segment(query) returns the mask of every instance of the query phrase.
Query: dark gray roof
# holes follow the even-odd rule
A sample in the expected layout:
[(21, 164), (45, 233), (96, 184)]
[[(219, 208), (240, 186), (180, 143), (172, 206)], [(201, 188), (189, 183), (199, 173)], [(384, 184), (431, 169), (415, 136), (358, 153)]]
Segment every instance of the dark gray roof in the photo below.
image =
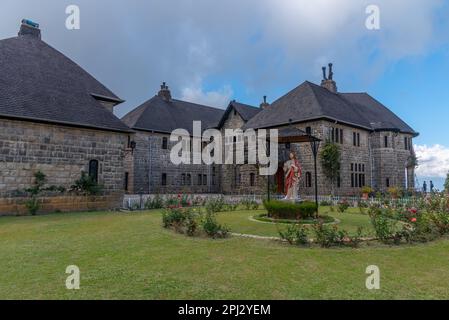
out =
[(341, 93), (334, 93), (322, 87), (307, 81), (277, 100), (267, 108), (256, 115), (246, 124), (245, 128), (266, 128), (289, 124), (290, 122), (295, 123), (319, 119), (327, 119), (344, 123), (369, 130), (377, 130), (381, 129), (398, 130), (407, 133), (418, 134), (391, 111), (366, 93), (345, 94)]
[(92, 96), (102, 97), (106, 100), (117, 103), (122, 102), (119, 98), (74, 62), (32, 34), (28, 34), (13, 38), (0, 40), (0, 117), (24, 119), (32, 121), (39, 121), (108, 130), (130, 132), (131, 130)]
[(263, 109), (235, 101), (231, 101), (228, 107), (222, 117), (218, 125), (219, 128), (221, 128), (228, 117), (230, 112), (234, 109), (238, 112), (242, 119), (246, 122), (248, 121), (260, 112)]
[(183, 129), (187, 130), (192, 134), (193, 121), (201, 121), (203, 131), (209, 128), (213, 128), (217, 126), (224, 112), (224, 110), (174, 99), (168, 101), (159, 96), (155, 96), (126, 115), (122, 120), (131, 128), (137, 130), (152, 131), (164, 133), (170, 133), (176, 129)]

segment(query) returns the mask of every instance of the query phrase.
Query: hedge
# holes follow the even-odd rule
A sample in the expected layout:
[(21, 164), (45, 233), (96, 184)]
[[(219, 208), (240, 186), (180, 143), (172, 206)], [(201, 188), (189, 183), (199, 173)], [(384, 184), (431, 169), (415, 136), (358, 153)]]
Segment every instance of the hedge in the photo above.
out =
[(316, 204), (312, 202), (308, 201), (303, 202), (299, 204), (286, 201), (278, 201), (275, 200), (271, 201), (265, 201), (264, 204), (265, 208), (268, 212), (268, 217), (276, 219), (282, 219), (297, 220), (306, 219), (310, 218), (314, 216), (317, 210)]

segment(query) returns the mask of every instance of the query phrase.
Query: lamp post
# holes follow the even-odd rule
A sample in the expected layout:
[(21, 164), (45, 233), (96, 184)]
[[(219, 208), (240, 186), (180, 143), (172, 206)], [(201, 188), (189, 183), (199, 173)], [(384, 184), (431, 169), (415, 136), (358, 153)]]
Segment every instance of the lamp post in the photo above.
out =
[(317, 219), (319, 215), (319, 211), (318, 192), (318, 186), (317, 181), (318, 183), (317, 172), (317, 162), (318, 152), (320, 144), (320, 141), (313, 137), (309, 134), (310, 142), (314, 160), (314, 170), (315, 190), (315, 198)]

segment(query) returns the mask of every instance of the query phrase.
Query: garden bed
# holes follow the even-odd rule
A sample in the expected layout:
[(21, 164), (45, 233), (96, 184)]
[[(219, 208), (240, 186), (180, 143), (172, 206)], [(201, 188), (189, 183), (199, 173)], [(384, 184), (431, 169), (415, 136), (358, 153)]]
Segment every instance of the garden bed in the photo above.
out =
[(314, 218), (309, 218), (297, 220), (287, 219), (278, 219), (269, 217), (268, 214), (259, 214), (261, 215), (252, 216), (251, 218), (257, 221), (269, 223), (280, 224), (293, 224), (310, 225), (315, 224), (321, 222), (325, 224), (338, 224), (339, 220), (333, 217), (325, 215), (319, 217), (318, 219)]

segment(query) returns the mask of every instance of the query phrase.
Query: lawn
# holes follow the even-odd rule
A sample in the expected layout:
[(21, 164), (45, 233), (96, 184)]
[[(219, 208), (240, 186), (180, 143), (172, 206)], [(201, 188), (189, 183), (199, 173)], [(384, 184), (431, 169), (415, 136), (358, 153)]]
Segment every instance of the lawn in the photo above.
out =
[[(286, 229), (287, 225), (283, 224), (267, 223), (256, 221), (250, 218), (267, 212), (264, 210), (259, 210), (257, 211), (243, 211), (227, 212), (218, 214), (218, 221), (223, 224), (229, 226), (232, 232), (246, 234), (274, 237), (279, 237), (279, 230)], [(374, 231), (372, 228), (368, 215), (363, 215), (359, 213), (359, 209), (355, 208), (350, 208), (346, 213), (331, 212), (329, 207), (320, 208), (320, 214), (323, 215), (331, 216), (339, 220), (338, 227), (343, 230), (347, 231), (351, 234), (356, 234), (358, 227), (363, 227), (364, 235), (369, 236), (374, 236)]]
[[(11, 217), (0, 219), (0, 299), (340, 299), (395, 299), (416, 298), (449, 299), (449, 240), (442, 240), (425, 245), (394, 247), (365, 247), (361, 249), (339, 249), (299, 248), (278, 243), (273, 241), (237, 238), (223, 240), (193, 239), (162, 229), (160, 212), (58, 214), (46, 216), (17, 218)], [(365, 288), (365, 267), (375, 264), (380, 267), (381, 273), (381, 290), (371, 292)], [(77, 265), (81, 271), (81, 290), (71, 292), (65, 288), (65, 270), (68, 265)]]

